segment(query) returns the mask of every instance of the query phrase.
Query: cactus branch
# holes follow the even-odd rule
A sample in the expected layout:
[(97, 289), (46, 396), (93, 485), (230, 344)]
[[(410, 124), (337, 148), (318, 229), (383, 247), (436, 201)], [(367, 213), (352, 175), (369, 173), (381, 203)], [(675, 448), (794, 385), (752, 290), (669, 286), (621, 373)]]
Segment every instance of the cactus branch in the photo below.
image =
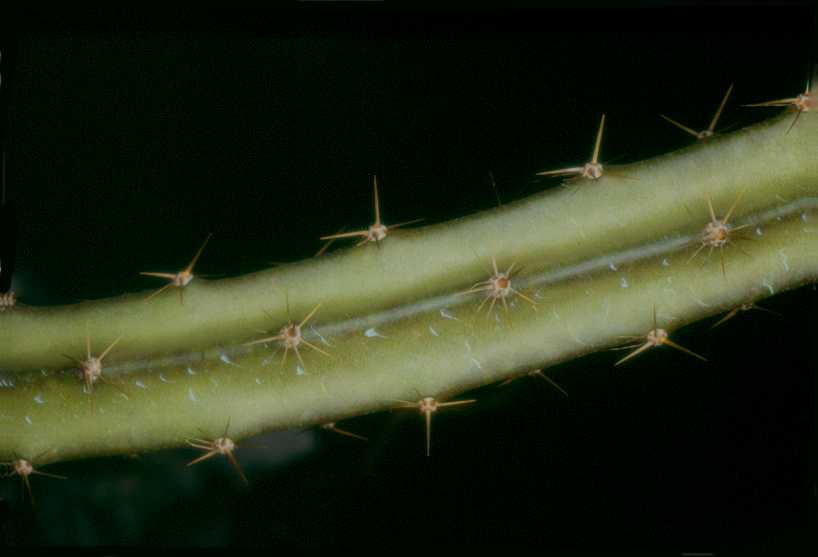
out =
[[(626, 180), (610, 174), (595, 180), (575, 178), (560, 187), (505, 206), (449, 222), (396, 232), (376, 245), (370, 244), (243, 276), (215, 281), (197, 280), (186, 286), (184, 305), (173, 296), (158, 296), (146, 302), (143, 293), (47, 309), (18, 305), (0, 315), (0, 371), (13, 378), (14, 388), (0, 390), (0, 459), (45, 453), (40, 463), (183, 446), (190, 437), (219, 437), (225, 423), (231, 423), (231, 438), (240, 439), (266, 430), (323, 424), (366, 413), (394, 409), (396, 400), (416, 400), (419, 394), (447, 400), (463, 391), (620, 344), (622, 336), (644, 336), (653, 326), (651, 308), (655, 306), (658, 322), (672, 335), (683, 325), (811, 281), (818, 275), (818, 156), (818, 117), (806, 112), (788, 134), (790, 114), (658, 158), (622, 167)], [(513, 287), (537, 304), (537, 311), (511, 298), (508, 311), (476, 312), (484, 296), (461, 293), (484, 278), (493, 256), (500, 267), (519, 264)], [(322, 308), (303, 329), (304, 339), (330, 355), (305, 350), (302, 363), (273, 357), (281, 341), (248, 345), (275, 317), (283, 327), (294, 316), (306, 315), (320, 304)], [(691, 258), (706, 225), (708, 202), (718, 215), (729, 211), (731, 226), (753, 232), (745, 249), (722, 249), (726, 272), (719, 257)], [(63, 354), (78, 352), (87, 330), (95, 346), (106, 346), (119, 336), (123, 338), (105, 360), (108, 382), (87, 393), (75, 370), (65, 370)], [(662, 357), (687, 357), (667, 349)]]

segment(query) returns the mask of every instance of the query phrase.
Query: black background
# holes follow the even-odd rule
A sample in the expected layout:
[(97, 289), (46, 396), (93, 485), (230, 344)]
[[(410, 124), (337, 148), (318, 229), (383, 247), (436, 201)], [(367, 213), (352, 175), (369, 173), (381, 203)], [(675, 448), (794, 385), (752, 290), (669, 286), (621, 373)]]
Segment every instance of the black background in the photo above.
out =
[[(736, 86), (719, 128), (737, 128), (772, 114), (738, 105), (800, 93), (816, 55), (813, 11), (804, 5), (762, 8), (583, 10), (508, 9), (403, 10), (375, 4), (344, 9), (311, 5), (285, 12), (235, 15), (175, 14), (84, 17), (52, 14), (4, 21), (2, 87), (9, 122), (5, 130), (9, 207), (20, 218), (14, 288), (28, 305), (67, 303), (156, 287), (137, 272), (182, 267), (209, 231), (215, 234), (197, 270), (231, 276), (315, 254), (320, 235), (367, 223), (371, 215), (370, 174), (379, 174), (386, 223), (424, 217), (433, 223), (497, 205), (488, 172), (493, 171), (502, 203), (556, 185), (533, 177), (536, 171), (581, 163), (589, 155), (601, 112), (608, 114), (602, 161), (640, 160), (690, 144), (691, 139), (659, 118), (660, 111), (696, 128), (705, 128), (730, 82)], [(184, 469), (195, 453), (186, 450), (59, 464), (49, 470), (71, 477), (65, 482), (34, 477), (37, 508), (24, 506), (17, 477), (0, 483), (6, 520), (2, 540), (9, 544), (106, 545), (354, 545), (365, 548), (401, 545), (420, 551), (441, 546), (488, 544), (530, 545), (552, 550), (697, 552), (802, 550), (816, 545), (816, 295), (811, 285), (764, 302), (782, 316), (750, 312), (711, 332), (712, 319), (679, 331), (678, 342), (710, 358), (706, 366), (666, 349), (646, 354), (628, 367), (612, 369), (617, 353), (596, 354), (549, 370), (571, 398), (534, 379), (477, 391), (478, 405), (435, 417), (432, 458), (424, 457), (422, 420), (411, 413), (378, 414), (350, 420), (341, 426), (370, 437), (369, 444), (319, 431), (270, 434), (238, 452), (253, 485), (244, 490), (229, 468), (218, 460)]]

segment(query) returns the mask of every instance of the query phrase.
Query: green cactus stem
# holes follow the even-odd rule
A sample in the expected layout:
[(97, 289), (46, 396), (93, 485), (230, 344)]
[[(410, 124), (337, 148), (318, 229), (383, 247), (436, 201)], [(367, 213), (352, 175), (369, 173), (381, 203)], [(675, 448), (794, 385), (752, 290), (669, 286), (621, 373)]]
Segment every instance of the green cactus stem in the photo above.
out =
[[(382, 241), (235, 278), (213, 281), (197, 278), (185, 287), (183, 302), (173, 288), (147, 301), (144, 293), (53, 308), (16, 306), (0, 314), (0, 371), (11, 386), (0, 390), (0, 460), (38, 456), (37, 464), (98, 455), (127, 454), (183, 445), (189, 437), (219, 436), (229, 421), (231, 437), (239, 439), (267, 430), (315, 425), (396, 407), (399, 401), (431, 396), (443, 400), (479, 386), (621, 344), (624, 336), (644, 337), (655, 325), (673, 334), (686, 324), (811, 281), (818, 275), (818, 117), (805, 111), (791, 130), (792, 112), (654, 159), (620, 167), (596, 180), (579, 178), (521, 201), (453, 221), (394, 232)], [(123, 338), (104, 359), (103, 380), (85, 389), (76, 368), (64, 355), (83, 360), (87, 334), (95, 355), (119, 337)], [(301, 343), (283, 359), (280, 341), (246, 345), (255, 340), (276, 335), (288, 322), (298, 323), (317, 307), (302, 333), (319, 351)], [(521, 295), (485, 302), (490, 291), (465, 292), (493, 275), (492, 259), (502, 271), (514, 264), (510, 282)], [(719, 221), (733, 206), (726, 245), (711, 250), (701, 240), (710, 218), (708, 201)], [(667, 347), (654, 347), (674, 358), (690, 357)], [(611, 354), (612, 364), (624, 354)]]

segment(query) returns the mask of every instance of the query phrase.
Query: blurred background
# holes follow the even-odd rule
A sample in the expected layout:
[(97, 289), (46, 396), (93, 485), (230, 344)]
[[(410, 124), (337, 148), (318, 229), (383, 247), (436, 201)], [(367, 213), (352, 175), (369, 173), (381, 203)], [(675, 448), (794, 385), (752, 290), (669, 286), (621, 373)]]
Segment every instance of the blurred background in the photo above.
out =
[[(739, 106), (799, 94), (817, 57), (814, 13), (806, 3), (780, 7), (585, 11), (517, 9), (399, 13), (374, 6), (347, 12), (313, 9), (212, 20), (203, 16), (123, 19), (41, 16), (3, 22), (0, 92), (4, 106), (5, 196), (0, 222), (0, 292), (10, 284), (26, 305), (65, 304), (157, 287), (138, 271), (180, 268), (210, 231), (215, 233), (198, 267), (199, 272), (231, 276), (314, 255), (323, 235), (370, 223), (372, 173), (380, 175), (383, 217), (387, 223), (424, 217), (429, 223), (459, 217), (556, 186), (534, 173), (587, 161), (602, 111), (607, 114), (601, 161), (625, 163), (672, 151), (694, 140), (658, 117), (661, 112), (696, 129), (706, 128), (730, 83), (736, 84), (717, 130), (737, 129), (777, 112)], [(546, 370), (571, 395), (567, 398), (536, 377), (471, 393), (480, 403), (434, 417), (432, 458), (424, 457), (422, 418), (413, 412), (369, 415), (338, 424), (369, 443), (319, 430), (272, 433), (246, 442), (237, 454), (252, 484), (247, 489), (219, 458), (185, 469), (197, 452), (183, 449), (122, 458), (77, 461), (49, 467), (69, 481), (32, 478), (37, 507), (29, 508), (17, 477), (0, 481), (0, 542), (9, 545), (343, 545), (425, 547), (466, 544), (525, 544), (553, 550), (703, 552), (814, 547), (818, 496), (816, 437), (817, 292), (812, 284), (761, 303), (781, 315), (747, 311), (712, 332), (713, 319), (678, 331), (677, 342), (710, 358), (706, 366), (667, 349), (648, 353), (627, 367), (613, 369), (618, 353), (597, 354)]]

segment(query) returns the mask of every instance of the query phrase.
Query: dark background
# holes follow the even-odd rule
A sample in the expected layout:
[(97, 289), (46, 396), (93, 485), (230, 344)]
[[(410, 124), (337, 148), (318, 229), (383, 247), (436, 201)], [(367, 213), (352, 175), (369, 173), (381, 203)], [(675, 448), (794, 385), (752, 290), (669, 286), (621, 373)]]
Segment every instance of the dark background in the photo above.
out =
[[(804, 4), (772, 8), (580, 10), (493, 9), (404, 11), (373, 5), (347, 11), (311, 6), (288, 12), (221, 17), (183, 14), (84, 18), (69, 14), (39, 14), (2, 23), (2, 96), (6, 108), (7, 204), (2, 213), (3, 281), (9, 277), (9, 248), (17, 249), (13, 287), (27, 305), (61, 304), (153, 288), (138, 272), (184, 266), (207, 233), (214, 233), (198, 271), (231, 276), (315, 254), (321, 235), (367, 224), (371, 216), (371, 174), (379, 173), (385, 221), (445, 220), (497, 205), (488, 172), (493, 171), (502, 203), (556, 185), (533, 177), (536, 171), (582, 163), (589, 155), (601, 112), (608, 114), (601, 159), (627, 163), (685, 146), (693, 140), (657, 117), (660, 111), (695, 128), (705, 128), (730, 82), (736, 86), (719, 128), (743, 127), (775, 112), (738, 105), (798, 94), (816, 58), (814, 12)], [(271, 544), (433, 547), (483, 544), (530, 545), (552, 550), (697, 552), (780, 551), (814, 547), (818, 502), (816, 446), (816, 291), (810, 285), (763, 302), (782, 316), (750, 311), (711, 332), (712, 319), (679, 331), (677, 341), (709, 358), (707, 366), (666, 349), (646, 354), (627, 367), (612, 369), (618, 353), (596, 354), (547, 371), (571, 394), (567, 399), (541, 381), (524, 379), (502, 389), (491, 386), (474, 393), (480, 404), (435, 417), (432, 458), (424, 457), (422, 419), (410, 412), (364, 416), (340, 425), (370, 438), (367, 444), (321, 431), (273, 433), (237, 452), (253, 485), (245, 490), (227, 465), (217, 460), (186, 469), (195, 452), (184, 450), (53, 465), (49, 470), (71, 477), (65, 482), (34, 477), (36, 509), (24, 505), (17, 477), (1, 482), (2, 541), (12, 545), (267, 545)]]

